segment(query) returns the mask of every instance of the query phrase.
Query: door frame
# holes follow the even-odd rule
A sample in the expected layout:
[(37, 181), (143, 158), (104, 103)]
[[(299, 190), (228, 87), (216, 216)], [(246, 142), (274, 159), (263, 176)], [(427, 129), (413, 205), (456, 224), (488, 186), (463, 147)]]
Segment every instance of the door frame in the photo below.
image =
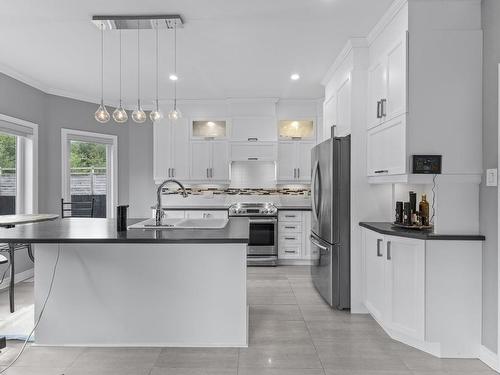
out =
[(67, 155), (69, 151), (69, 142), (72, 140), (101, 143), (111, 147), (106, 147), (107, 171), (106, 170), (108, 182), (107, 187), (106, 210), (106, 218), (113, 218), (115, 215), (114, 207), (118, 204), (118, 136), (102, 133), (98, 133), (78, 130), (65, 128), (61, 128), (61, 195), (64, 200), (69, 200), (69, 167)]

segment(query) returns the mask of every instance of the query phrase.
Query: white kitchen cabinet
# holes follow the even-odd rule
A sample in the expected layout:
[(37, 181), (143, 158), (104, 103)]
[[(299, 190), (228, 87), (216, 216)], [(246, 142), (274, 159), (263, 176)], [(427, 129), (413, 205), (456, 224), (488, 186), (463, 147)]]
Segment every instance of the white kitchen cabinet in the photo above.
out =
[(407, 32), (404, 32), (395, 43), (390, 46), (368, 71), (368, 107), (367, 120), (368, 128), (372, 128), (403, 114), (406, 113), (407, 83)]
[(480, 305), (481, 293), (482, 246), (481, 241), (449, 240), (427, 240), (380, 234), (373, 230), (362, 228), (363, 299), (365, 307), (387, 333), (393, 338), (439, 357), (462, 358), (478, 356), (481, 339), (481, 309)]
[(189, 133), (187, 127), (187, 121), (182, 119), (175, 123), (167, 119), (163, 119), (154, 123), (153, 133), (154, 135), (154, 178), (156, 182), (160, 182), (168, 178), (175, 178), (181, 180), (185, 180), (189, 179)]
[(403, 115), (381, 125), (368, 130), (367, 139), (367, 176), (374, 176), (397, 175), (407, 173), (407, 161), (409, 157), (406, 146), (406, 116)]
[(363, 264), (365, 281), (364, 284), (364, 303), (367, 309), (377, 321), (383, 320), (384, 315), (385, 305), (386, 301), (385, 292), (385, 266), (383, 244), (384, 237), (376, 232), (370, 231), (363, 231), (363, 256), (364, 260)]
[(425, 241), (391, 236), (385, 236), (384, 240), (385, 250), (385, 265), (386, 297), (387, 297), (384, 321), (391, 327), (392, 331), (419, 340), (424, 340), (425, 294)]
[(278, 214), (278, 258), (283, 261), (296, 261), (309, 262), (311, 261), (311, 249), (309, 240), (311, 220), (310, 211), (298, 211), (280, 210)]
[(336, 110), (337, 108), (336, 115), (337, 115), (335, 123), (336, 126), (335, 131), (335, 136), (345, 136), (351, 133), (351, 79), (347, 78), (339, 87), (336, 95), (337, 101)]
[[(164, 218), (169, 219), (182, 219), (186, 217), (185, 215), (185, 211), (181, 210), (164, 210)], [(153, 209), (152, 212), (152, 218), (155, 218), (156, 216), (156, 210)]]
[(254, 117), (232, 117), (232, 124), (231, 141), (252, 141), (256, 142), (261, 141), (277, 141), (277, 122), (275, 116), (258, 116)]
[(286, 182), (286, 181), (307, 182), (311, 180), (311, 150), (315, 144), (308, 142), (288, 141), (290, 142), (280, 142), (278, 145), (278, 180)]
[(277, 148), (276, 143), (272, 142), (260, 142), (256, 143), (252, 142), (231, 142), (231, 161), (277, 161)]
[(331, 137), (331, 127), (337, 124), (337, 95), (333, 95), (326, 99), (323, 105), (323, 136), (321, 137), (321, 141), (325, 140)]
[(215, 181), (220, 182), (229, 180), (229, 160), (228, 143), (224, 141), (191, 141), (191, 180), (205, 182), (210, 182)]

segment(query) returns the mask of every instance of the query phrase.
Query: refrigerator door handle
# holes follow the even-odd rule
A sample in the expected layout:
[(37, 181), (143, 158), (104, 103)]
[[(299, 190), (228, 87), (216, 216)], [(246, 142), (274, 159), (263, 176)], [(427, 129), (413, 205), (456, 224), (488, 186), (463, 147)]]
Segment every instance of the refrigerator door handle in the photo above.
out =
[(322, 245), (317, 242), (311, 234), (310, 238), (310, 242), (315, 246), (324, 251), (328, 251), (328, 247)]
[(315, 164), (314, 168), (313, 168), (311, 184), (311, 192), (312, 208), (312, 212), (315, 219), (316, 221), (318, 218), (318, 208), (316, 202), (316, 195), (315, 191), (316, 187), (316, 178), (318, 173), (319, 165), (319, 159)]

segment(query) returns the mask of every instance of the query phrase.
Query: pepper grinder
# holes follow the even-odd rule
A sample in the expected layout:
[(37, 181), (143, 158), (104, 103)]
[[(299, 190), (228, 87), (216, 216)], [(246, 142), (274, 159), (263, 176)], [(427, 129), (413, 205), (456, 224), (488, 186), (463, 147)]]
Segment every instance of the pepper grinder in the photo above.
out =
[(117, 220), (117, 231), (120, 232), (127, 231), (127, 213), (129, 205), (121, 205), (117, 206), (117, 216), (116, 214)]

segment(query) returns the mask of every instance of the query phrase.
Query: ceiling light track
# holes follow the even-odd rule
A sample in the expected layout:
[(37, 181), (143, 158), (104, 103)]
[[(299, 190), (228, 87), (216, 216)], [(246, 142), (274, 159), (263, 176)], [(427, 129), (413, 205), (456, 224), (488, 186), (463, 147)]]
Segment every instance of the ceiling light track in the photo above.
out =
[(169, 14), (165, 15), (95, 15), (92, 17), (92, 21), (98, 28), (102, 28), (105, 30), (125, 30), (130, 29), (134, 30), (139, 29), (170, 29), (181, 28), (184, 22), (181, 16), (177, 14)]

